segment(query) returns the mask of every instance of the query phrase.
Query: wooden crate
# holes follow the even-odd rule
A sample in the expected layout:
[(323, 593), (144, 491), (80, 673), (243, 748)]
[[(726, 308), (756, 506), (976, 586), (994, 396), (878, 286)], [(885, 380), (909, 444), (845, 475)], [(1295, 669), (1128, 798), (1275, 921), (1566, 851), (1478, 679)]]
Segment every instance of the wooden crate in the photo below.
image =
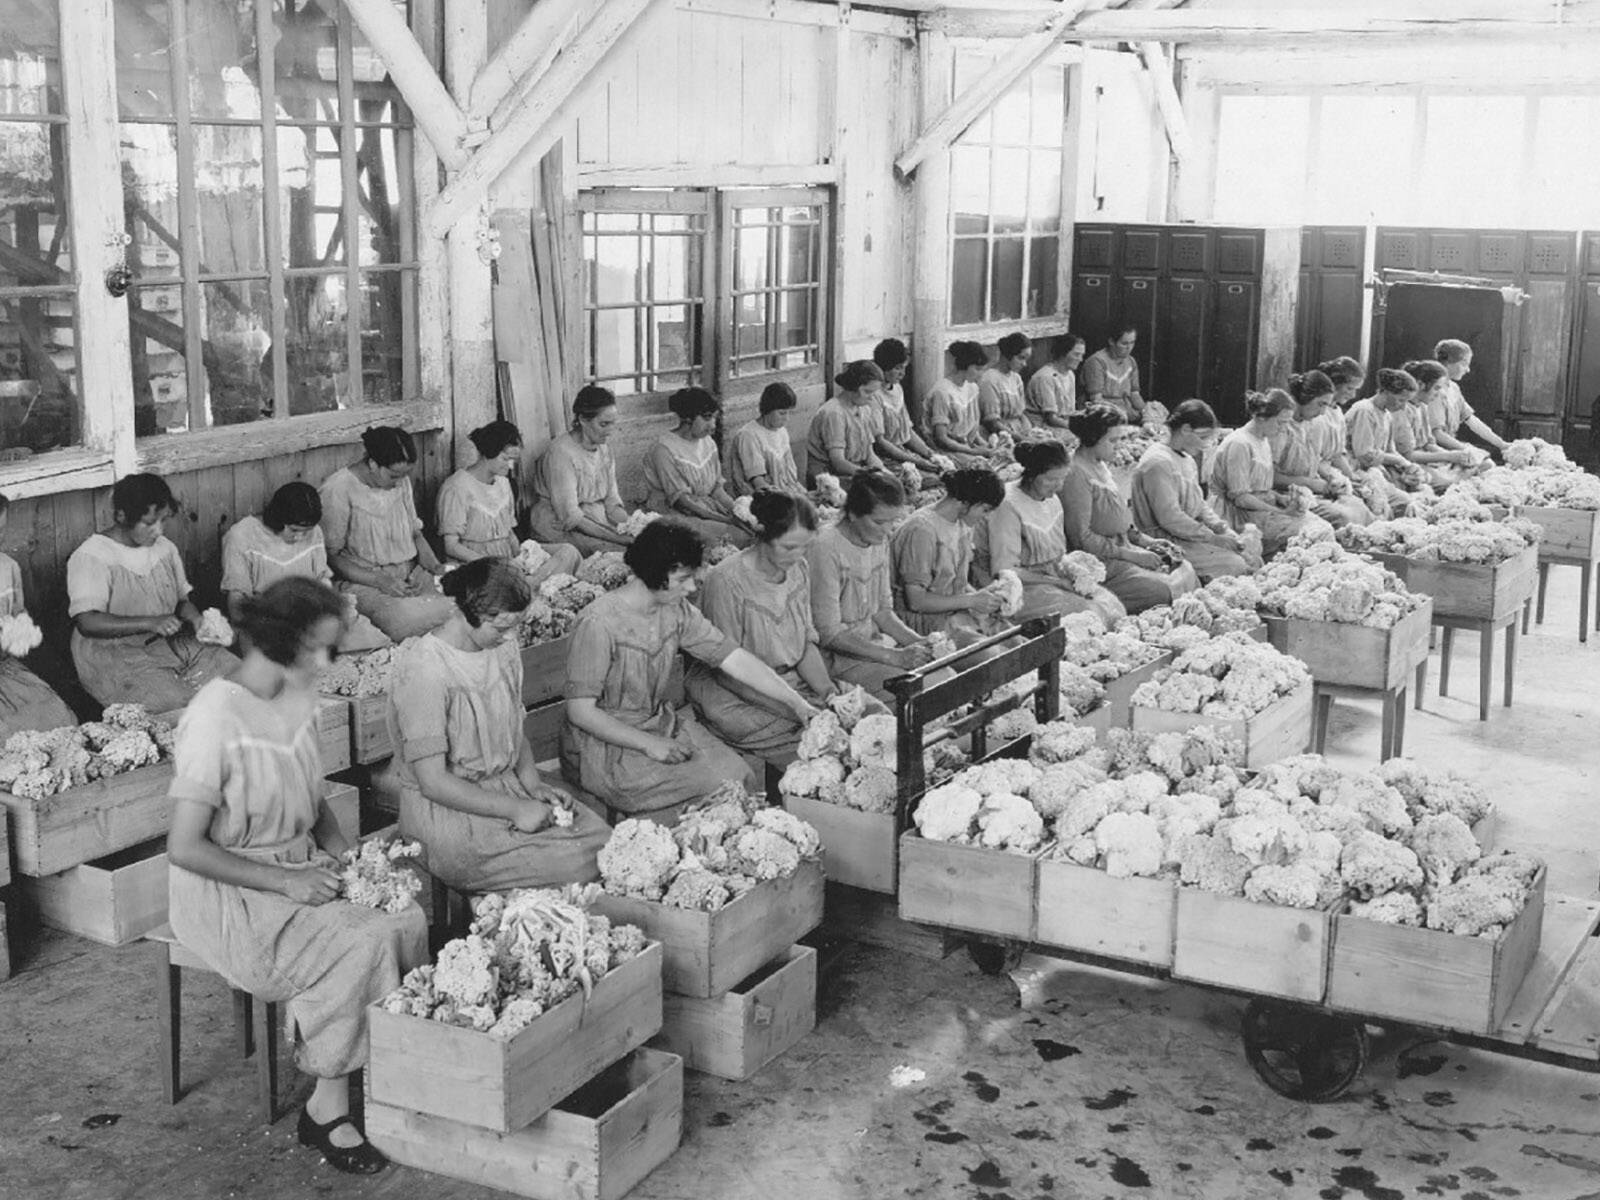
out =
[(389, 699), (386, 695), (352, 698), (349, 703), (352, 759), (354, 765), (371, 765), (392, 757), (393, 749), (388, 722)]
[(899, 908), (903, 920), (1024, 940), (1033, 940), (1037, 891), (1037, 856), (927, 840), (910, 830), (901, 837)]
[(133, 942), (168, 920), (168, 865), (164, 836), (52, 875), (24, 880), (23, 887), (37, 909), (42, 923), (110, 947)]
[(1493, 940), (1407, 926), (1383, 924), (1342, 913), (1335, 915), (1327, 1000), (1335, 1008), (1476, 1035), (1497, 1032), (1540, 947), (1545, 901), (1545, 870), (1541, 870), (1519, 917)]
[(1116, 725), (1112, 715), (1113, 710), (1109, 704), (1103, 702), (1083, 715), (1064, 716), (1063, 719), (1077, 725), (1083, 726), (1094, 731), (1098, 740), (1103, 740), (1112, 727), (1126, 727)]
[(1226, 718), (1189, 713), (1179, 713), (1137, 706), (1133, 708), (1132, 729), (1150, 733), (1185, 730), (1198, 725), (1209, 725), (1240, 741), (1245, 747), (1247, 766), (1255, 768), (1304, 752), (1310, 743), (1314, 685), (1307, 683), (1251, 718)]
[(324, 772), (329, 774), (352, 766), (351, 706), (341, 698), (323, 697), (319, 703), (317, 713), (318, 736)]
[(543, 762), (558, 757), (561, 725), (564, 715), (565, 701), (555, 700), (529, 710), (524, 717), (524, 731), (533, 749), (536, 761)]
[(1600, 513), (1593, 511), (1525, 506), (1517, 509), (1515, 514), (1540, 526), (1544, 535), (1538, 549), (1539, 560), (1571, 560), (1592, 561), (1600, 557)]
[(1038, 865), (1038, 890), (1035, 941), (1040, 944), (1163, 967), (1172, 966), (1176, 923), (1177, 889), (1173, 881), (1149, 878), (1116, 878), (1099, 869), (1042, 857)]
[(640, 1049), (598, 1074), (529, 1126), (510, 1133), (499, 1133), (454, 1120), (367, 1101), (365, 1130), (374, 1145), (395, 1162), (537, 1200), (619, 1200), (676, 1151), (683, 1131), (683, 1063), (677, 1056), (655, 1049)]
[(166, 834), (172, 813), (169, 792), (173, 777), (171, 762), (142, 768), (35, 800), (0, 792), (0, 804), (10, 810), (15, 868), (19, 874), (37, 877), (52, 875)]
[(820, 862), (805, 859), (791, 876), (762, 883), (716, 912), (680, 909), (637, 898), (601, 894), (593, 908), (614, 921), (637, 925), (663, 945), (663, 978), (666, 989), (684, 995), (705, 998), (722, 994), (778, 955), (821, 922), (824, 908), (824, 876)]
[(1281, 998), (1320, 1003), (1325, 995), (1331, 939), (1331, 909), (1296, 909), (1182, 887), (1178, 889), (1172, 977)]
[(898, 869), (898, 838), (895, 813), (868, 812), (811, 798), (783, 797), (783, 807), (817, 829), (822, 844), (824, 872), (828, 881), (891, 895), (897, 891)]
[(652, 1043), (681, 1057), (686, 1068), (733, 1080), (746, 1080), (814, 1030), (816, 1017), (817, 952), (808, 946), (797, 945), (719, 997), (701, 998), (665, 993), (662, 1031)]
[(0, 805), (0, 889), (11, 883), (11, 858), (9, 809)]
[(369, 1007), (370, 1053), (365, 1080), (369, 1101), (433, 1115), (503, 1133), (521, 1129), (544, 1114), (566, 1094), (656, 1035), (662, 1022), (661, 945), (652, 942), (644, 952), (603, 975), (587, 998), (580, 992), (563, 1001), (508, 1039), (427, 1019), (388, 1013), (375, 1004)]
[(1431, 598), (1391, 628), (1381, 629), (1346, 623), (1270, 617), (1265, 621), (1273, 648), (1304, 661), (1316, 683), (1389, 691), (1408, 679), (1419, 663), (1428, 657), (1433, 610)]
[(522, 648), (521, 653), (523, 669), (522, 702), (526, 709), (560, 698), (563, 694), (567, 659), (571, 640), (568, 636)]
[(7, 927), (6, 904), (0, 901), (0, 982), (10, 978), (11, 968)]
[(1153, 677), (1160, 669), (1170, 664), (1174, 656), (1170, 651), (1155, 660), (1106, 683), (1105, 687), (1108, 728), (1131, 728), (1132, 693), (1142, 684)]
[(355, 786), (331, 781), (324, 781), (324, 801), (332, 813), (341, 833), (349, 844), (354, 846), (360, 838), (360, 792)]
[(1511, 615), (1533, 595), (1537, 581), (1538, 547), (1528, 547), (1520, 553), (1498, 564), (1453, 563), (1412, 559), (1391, 555), (1371, 555), (1402, 577), (1410, 591), (1432, 596), (1434, 603), (1434, 616), (1466, 620), (1500, 620)]

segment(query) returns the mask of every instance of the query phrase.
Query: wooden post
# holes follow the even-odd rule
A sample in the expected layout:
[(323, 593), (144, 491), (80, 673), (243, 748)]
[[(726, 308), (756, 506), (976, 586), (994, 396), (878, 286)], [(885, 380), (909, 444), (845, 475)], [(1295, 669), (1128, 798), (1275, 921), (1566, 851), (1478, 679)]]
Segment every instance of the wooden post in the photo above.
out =
[(1192, 155), (1193, 147), (1180, 100), (1172, 78), (1172, 67), (1165, 52), (1159, 42), (1140, 42), (1139, 52), (1152, 86), (1172, 156), (1180, 166)]
[(557, 54), (570, 43), (589, 7), (589, 0), (534, 0), (532, 6), (514, 32), (496, 50), (472, 85), (468, 119), (498, 126), (510, 114), (501, 110), (514, 93), (521, 90), (523, 84), (540, 78)]
[(1200, 67), (1192, 62), (1180, 60), (1183, 82), (1181, 97), (1188, 127), (1197, 150), (1176, 166), (1169, 220), (1206, 222), (1211, 220), (1214, 208), (1215, 177), (1217, 158), (1217, 136), (1220, 112), (1220, 94), (1209, 82)]
[(1079, 218), (1079, 206), (1087, 170), (1092, 172), (1093, 158), (1092, 149), (1087, 141), (1093, 134), (1093, 124), (1087, 120), (1090, 88), (1088, 83), (1089, 65), (1087, 58), (1068, 66), (1065, 79), (1066, 99), (1062, 137), (1063, 152), (1060, 191), (1061, 220), (1057, 264), (1057, 287), (1058, 305), (1072, 321), (1071, 303), (1075, 245), (1075, 226)]
[(828, 349), (822, 356), (825, 378), (831, 378), (845, 358), (845, 304), (847, 273), (846, 215), (849, 126), (850, 38), (851, 0), (839, 0), (839, 20), (833, 41), (834, 73), (832, 96), (832, 124), (830, 161), (838, 171), (834, 192), (832, 271)]
[[(450, 170), (460, 170), (468, 160), (464, 143), (469, 129), (460, 108), (440, 78), (428, 56), (390, 0), (343, 0), (364, 35), (378, 53), (400, 93), (412, 111), (416, 123), (432, 143), (436, 153)], [(466, 8), (482, 7), (467, 3)]]
[[(920, 398), (944, 375), (944, 341), (949, 312), (950, 186), (950, 156), (947, 149), (923, 158), (913, 182), (915, 221), (915, 255), (913, 289), (913, 371), (911, 382), (918, 394), (913, 411), (921, 412)], [(919, 70), (919, 110), (925, 130), (949, 102), (953, 78), (953, 56), (948, 36), (929, 30), (918, 31)]]
[[(414, 234), (419, 265), (417, 295), (417, 331), (419, 355), (419, 389), (423, 399), (442, 406), (449, 396), (451, 373), (448, 273), (445, 242), (418, 227)], [(413, 139), (412, 174), (418, 208), (423, 208), (433, 199), (440, 187), (440, 159), (430, 139), (424, 137)], [(438, 0), (411, 0), (411, 18), (414, 32), (429, 63), (443, 60), (438, 17)]]

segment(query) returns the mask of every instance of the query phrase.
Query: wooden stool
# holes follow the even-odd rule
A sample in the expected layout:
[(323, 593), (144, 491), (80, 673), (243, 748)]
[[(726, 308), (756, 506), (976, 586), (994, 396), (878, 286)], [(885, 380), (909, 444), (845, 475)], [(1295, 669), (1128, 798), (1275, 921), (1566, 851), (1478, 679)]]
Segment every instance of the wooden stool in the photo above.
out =
[[(168, 923), (146, 935), (146, 940), (157, 944), (159, 1065), (164, 1098), (171, 1105), (180, 1099), (181, 969), (191, 969), (217, 974), (213, 967), (177, 941)], [(268, 1125), (277, 1119), (279, 1088), (277, 1064), (280, 1005), (276, 1002), (258, 1002), (249, 993), (233, 987), (232, 993), (237, 1043), (243, 1058), (256, 1054), (258, 1095)]]
[[(1534, 622), (1542, 625), (1544, 621), (1546, 593), (1549, 571), (1552, 566), (1578, 566), (1581, 572), (1580, 599), (1578, 610), (1578, 627), (1580, 643), (1587, 643), (1589, 624), (1588, 614), (1594, 567), (1594, 560), (1588, 557), (1573, 557), (1553, 555), (1547, 558), (1541, 555), (1538, 568), (1537, 606)], [(1596, 601), (1595, 627), (1600, 630), (1600, 599)], [(1522, 631), (1525, 635), (1529, 631), (1528, 616), (1525, 609)]]
[(1510, 707), (1513, 701), (1515, 660), (1518, 628), (1518, 612), (1514, 608), (1509, 614), (1495, 619), (1480, 619), (1435, 617), (1435, 624), (1442, 628), (1440, 671), (1440, 696), (1447, 696), (1454, 633), (1457, 629), (1476, 630), (1480, 638), (1479, 685), (1479, 719), (1487, 721), (1489, 713), (1489, 699), (1492, 686), (1494, 633), (1500, 629), (1505, 629), (1504, 706)]
[(452, 931), (465, 927), (471, 922), (471, 894), (452, 887), (435, 876), (430, 875), (433, 925)]
[[(1312, 752), (1319, 754), (1325, 753), (1328, 726), (1334, 699), (1338, 697), (1355, 698), (1382, 697), (1382, 720), (1379, 751), (1380, 762), (1402, 754), (1406, 715), (1406, 694), (1410, 685), (1407, 680), (1387, 689), (1369, 688), (1318, 682), (1314, 684)], [(1416, 671), (1416, 688), (1419, 709), (1422, 689), (1425, 683), (1426, 659)]]

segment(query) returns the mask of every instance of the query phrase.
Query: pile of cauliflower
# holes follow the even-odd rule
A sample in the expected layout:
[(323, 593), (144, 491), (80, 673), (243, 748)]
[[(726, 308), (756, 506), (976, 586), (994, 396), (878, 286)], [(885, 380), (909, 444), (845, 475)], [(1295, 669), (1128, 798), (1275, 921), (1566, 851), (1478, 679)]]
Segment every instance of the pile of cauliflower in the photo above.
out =
[(1579, 469), (1567, 457), (1562, 447), (1539, 438), (1513, 440), (1502, 454), (1507, 467), (1520, 469), (1535, 468), (1546, 468), (1567, 471)]
[(588, 911), (600, 889), (592, 884), (553, 889), (517, 889), (505, 894), (490, 893), (473, 900), (474, 918), (468, 936), (452, 940), (441, 949), (436, 964), (417, 967), (379, 1005), (387, 1012), (433, 1020), (509, 1039), (548, 1010), (579, 991), (589, 996), (595, 983), (609, 971), (644, 951), (648, 942), (637, 926), (612, 924), (606, 917)]
[(15, 614), (0, 616), (0, 653), (15, 658), (22, 658), (43, 643), (43, 632), (25, 610)]
[(399, 647), (387, 646), (359, 654), (339, 656), (322, 674), (318, 686), (322, 693), (357, 698), (363, 698), (387, 694), (394, 657)]
[(1107, 572), (1104, 562), (1095, 555), (1082, 551), (1072, 551), (1062, 556), (1057, 565), (1057, 573), (1067, 584), (1071, 591), (1081, 596), (1092, 598), (1104, 583)]
[(75, 787), (171, 759), (174, 733), (170, 725), (152, 718), (141, 704), (115, 704), (105, 707), (102, 720), (44, 731), (24, 730), (13, 734), (0, 750), (0, 789), (25, 799), (40, 800)]
[(1136, 706), (1225, 718), (1247, 718), (1257, 715), (1279, 699), (1312, 681), (1305, 664), (1241, 633), (1231, 633), (1186, 650), (1134, 691), (1131, 702)]
[(626, 584), (633, 574), (626, 565), (621, 551), (606, 551), (592, 554), (583, 560), (579, 567), (576, 577), (579, 581), (597, 586), (606, 591), (612, 591)]
[(1099, 617), (1092, 613), (1080, 613), (1063, 617), (1061, 622), (1067, 637), (1063, 663), (1081, 668), (1094, 679), (1103, 683), (1119, 678), (1162, 657), (1163, 649), (1138, 637), (1135, 623), (1120, 624), (1116, 631), (1106, 632), (1101, 628)]
[(392, 914), (401, 912), (412, 904), (421, 887), (421, 878), (402, 859), (414, 863), (421, 854), (421, 845), (418, 841), (395, 838), (386, 842), (375, 837), (347, 850), (339, 858), (340, 895), (346, 901)]
[(637, 537), (647, 525), (658, 518), (660, 514), (644, 510), (636, 510), (625, 518), (617, 527), (617, 532), (630, 540)]
[(1538, 466), (1521, 469), (1497, 467), (1459, 482), (1450, 489), (1449, 495), (1461, 493), (1484, 505), (1548, 507), (1590, 511), (1600, 509), (1600, 479), (1569, 464), (1566, 468)]
[(831, 508), (843, 509), (846, 499), (845, 490), (837, 476), (830, 473), (820, 473), (815, 476), (815, 495), (820, 504)]
[(1150, 425), (1140, 424), (1118, 443), (1112, 465), (1121, 468), (1130, 468), (1136, 466), (1147, 449), (1153, 444), (1166, 441), (1164, 428), (1158, 425)]
[(791, 798), (807, 798), (872, 812), (888, 813), (894, 811), (897, 793), (897, 726), (893, 717), (881, 711), (868, 713), (871, 702), (863, 689), (856, 687), (842, 691), (830, 699), (828, 708), (811, 720), (800, 738), (796, 761), (788, 766), (780, 782), (781, 795)]
[(627, 819), (616, 826), (598, 859), (604, 890), (611, 894), (637, 897), (680, 908), (715, 912), (763, 882), (790, 876), (804, 860), (820, 855), (820, 840), (815, 829), (783, 809), (768, 807), (761, 798), (748, 796), (738, 783), (729, 783), (689, 809), (671, 829), (647, 820)]
[(1262, 625), (1257, 610), (1261, 602), (1260, 587), (1249, 576), (1221, 576), (1201, 588), (1177, 597), (1171, 605), (1157, 606), (1138, 615), (1123, 618), (1117, 625), (1117, 630), (1130, 632), (1161, 649), (1186, 650), (1213, 636), (1233, 632), (1248, 632)]
[(234, 629), (224, 615), (218, 608), (208, 608), (203, 612), (196, 634), (196, 639), (201, 643), (227, 647), (232, 645), (235, 639)]
[(1427, 597), (1408, 592), (1400, 578), (1368, 558), (1351, 553), (1332, 541), (1295, 537), (1278, 557), (1255, 573), (1255, 579), (1261, 589), (1263, 611), (1285, 617), (1315, 621), (1357, 624), (1374, 628), (1391, 628), (1403, 617), (1426, 604)]
[(1404, 517), (1363, 526), (1348, 525), (1337, 532), (1341, 543), (1352, 550), (1395, 554), (1419, 560), (1491, 564), (1506, 560), (1537, 544), (1542, 535), (1538, 526), (1528, 521), (1515, 518), (1505, 521), (1450, 519), (1434, 522), (1417, 517)]
[(544, 601), (556, 609), (576, 614), (605, 594), (606, 589), (598, 584), (584, 581), (570, 574), (561, 573), (551, 576), (539, 584), (536, 598)]
[(545, 566), (552, 556), (537, 540), (528, 539), (521, 542), (517, 555), (511, 561), (525, 574), (530, 576)]
[(545, 600), (536, 596), (525, 610), (522, 623), (519, 627), (519, 645), (526, 647), (566, 637), (577, 623), (577, 613), (556, 607)]

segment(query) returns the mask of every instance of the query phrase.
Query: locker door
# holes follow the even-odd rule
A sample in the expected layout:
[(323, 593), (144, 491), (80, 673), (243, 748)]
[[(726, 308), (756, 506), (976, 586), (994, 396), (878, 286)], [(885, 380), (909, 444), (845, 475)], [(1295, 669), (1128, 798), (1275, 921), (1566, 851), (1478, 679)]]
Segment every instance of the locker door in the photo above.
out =
[[(1156, 382), (1160, 366), (1153, 352), (1161, 333), (1157, 324), (1158, 279), (1152, 275), (1125, 275), (1116, 281), (1111, 319), (1125, 319), (1139, 330), (1133, 355), (1140, 372), (1141, 386), (1147, 395)], [(1090, 350), (1098, 350), (1106, 344), (1103, 336)]]
[(1225, 425), (1242, 425), (1247, 419), (1244, 402), (1245, 393), (1256, 385), (1254, 370), (1256, 354), (1259, 285), (1247, 280), (1219, 280), (1213, 284), (1213, 309), (1211, 371), (1207, 384), (1208, 399)]
[(1159, 319), (1161, 334), (1155, 367), (1158, 377), (1144, 389), (1146, 398), (1160, 401), (1170, 409), (1183, 400), (1202, 397), (1209, 286), (1205, 278), (1177, 277), (1162, 281)]
[[(1580, 305), (1575, 362), (1575, 410), (1572, 415), (1576, 420), (1587, 423), (1600, 407), (1600, 278), (1589, 278), (1584, 280), (1580, 296)], [(1593, 256), (1600, 259), (1600, 237), (1590, 243), (1597, 253)]]
[(1111, 275), (1103, 272), (1076, 272), (1074, 277), (1069, 315), (1073, 331), (1086, 339), (1087, 351), (1091, 353), (1105, 344), (1105, 331), (1112, 319), (1113, 287)]

